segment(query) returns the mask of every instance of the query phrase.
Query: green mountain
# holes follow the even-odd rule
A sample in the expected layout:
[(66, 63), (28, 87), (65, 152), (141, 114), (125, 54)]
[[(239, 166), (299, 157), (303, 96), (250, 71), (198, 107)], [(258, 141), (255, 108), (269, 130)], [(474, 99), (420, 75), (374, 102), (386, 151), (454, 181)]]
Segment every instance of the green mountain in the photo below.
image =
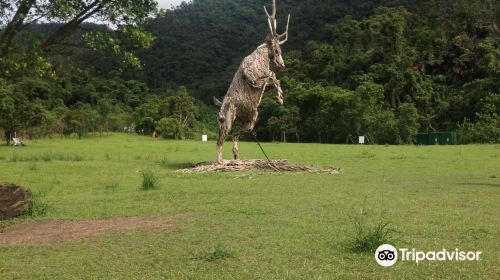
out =
[[(343, 142), (351, 136), (362, 134), (371, 135), (375, 142), (407, 142), (411, 140), (403, 134), (414, 134), (417, 129), (421, 131), (468, 129), (457, 125), (464, 122), (468, 125), (480, 121), (483, 126), (498, 127), (499, 97), (499, 7), (495, 1), (431, 1), (394, 0), (378, 1), (315, 1), (311, 0), (295, 1), (278, 1), (279, 26), (283, 26), (287, 13), (292, 14), (290, 37), (284, 53), (289, 68), (283, 74), (290, 109), (298, 108), (299, 114), (291, 124), (277, 124), (274, 132), (267, 127), (263, 132), (269, 140), (278, 132), (291, 133), (298, 130), (303, 135), (302, 140), (314, 141)], [(271, 1), (251, 1), (211, 0), (205, 1), (194, 1), (153, 20), (148, 28), (157, 38), (155, 45), (141, 55), (146, 67), (137, 75), (153, 89), (186, 86), (194, 96), (209, 103), (212, 96), (223, 96), (231, 79), (241, 60), (259, 44), (267, 33), (266, 19), (262, 7)], [(286, 111), (277, 114), (283, 119), (289, 114), (288, 109), (273, 108), (265, 108), (260, 122), (262, 127), (276, 111)], [(409, 110), (412, 125), (399, 123), (402, 117), (401, 105)], [(322, 122), (326, 125), (313, 129), (314, 125)], [(380, 122), (389, 123), (388, 127), (379, 127)], [(349, 101), (342, 101), (346, 94)]]
[[(461, 142), (500, 142), (500, 7), (495, 0), (325, 0), (278, 0), (278, 28), (284, 28), (287, 13), (292, 15), (289, 40), (283, 48), (287, 69), (278, 74), (285, 92), (285, 107), (278, 106), (269, 93), (262, 101), (257, 129), (261, 140), (278, 140), (341, 143), (351, 142), (359, 135), (365, 135), (371, 143), (411, 143), (418, 132), (445, 131), (458, 131)], [(144, 28), (157, 38), (148, 49), (134, 49), (141, 60), (142, 68), (130, 68), (113, 58), (112, 52), (95, 52), (86, 46), (81, 36), (103, 28), (88, 24), (73, 34), (67, 45), (45, 56), (34, 53), (22, 54), (22, 39), (18, 43), (22, 62), (10, 64), (13, 69), (24, 69), (21, 75), (13, 76), (3, 72), (0, 78), (0, 97), (4, 96), (0, 112), (6, 121), (23, 114), (22, 121), (0, 123), (3, 132), (22, 130), (34, 135), (111, 130), (120, 130), (131, 125), (146, 133), (159, 128), (168, 130), (169, 137), (191, 137), (202, 132), (216, 135), (215, 108), (211, 102), (212, 96), (223, 97), (242, 59), (262, 43), (268, 32), (263, 6), (272, 4), (270, 0), (196, 0), (171, 11), (165, 11), (145, 24)], [(26, 38), (43, 36), (53, 25), (42, 25), (27, 33)], [(35, 69), (40, 68), (52, 75), (42, 77)], [(186, 123), (178, 121), (187, 116), (190, 121)]]

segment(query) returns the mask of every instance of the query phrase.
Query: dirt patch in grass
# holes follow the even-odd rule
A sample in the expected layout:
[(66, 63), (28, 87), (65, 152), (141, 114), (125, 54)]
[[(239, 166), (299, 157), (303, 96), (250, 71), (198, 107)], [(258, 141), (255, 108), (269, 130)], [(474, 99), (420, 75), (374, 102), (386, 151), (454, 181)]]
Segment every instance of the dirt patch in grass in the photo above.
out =
[(293, 165), (288, 163), (287, 160), (269, 160), (249, 159), (247, 160), (225, 160), (221, 163), (213, 162), (204, 162), (193, 165), (192, 167), (178, 170), (179, 173), (192, 173), (215, 172), (232, 172), (250, 170), (256, 170), (276, 172), (280, 173), (285, 172), (299, 172), (320, 173), (339, 174), (342, 169), (333, 167), (321, 168), (304, 165)]
[(30, 245), (51, 244), (80, 238), (100, 236), (124, 234), (131, 231), (138, 230), (159, 231), (171, 229), (174, 227), (173, 223), (177, 220), (185, 218), (187, 215), (174, 215), (176, 216), (156, 217), (141, 216), (129, 217), (116, 217), (108, 219), (76, 221), (53, 220), (43, 221), (34, 221), (5, 228), (0, 229), (0, 245)]

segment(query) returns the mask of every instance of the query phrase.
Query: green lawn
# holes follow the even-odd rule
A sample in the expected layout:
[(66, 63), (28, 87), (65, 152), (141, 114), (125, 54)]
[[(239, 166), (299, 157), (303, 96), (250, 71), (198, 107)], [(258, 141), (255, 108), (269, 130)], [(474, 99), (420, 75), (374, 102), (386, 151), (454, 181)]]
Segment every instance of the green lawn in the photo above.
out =
[[(440, 146), (377, 146), (263, 143), (263, 147), (271, 158), (288, 158), (291, 162), (321, 166), (338, 166), (344, 170), (340, 175), (318, 174), (225, 173), (209, 174), (178, 174), (172, 172), (186, 164), (215, 159), (215, 142), (165, 141), (144, 137), (119, 134), (111, 135), (78, 140), (60, 138), (28, 142), (23, 148), (0, 146), (0, 182), (11, 182), (27, 186), (36, 193), (45, 193), (44, 201), (51, 207), (48, 214), (33, 219), (63, 219), (80, 220), (111, 217), (144, 215), (157, 216), (185, 214), (187, 218), (176, 221), (174, 229), (156, 233), (145, 230), (126, 234), (69, 241), (60, 244), (33, 246), (0, 246), (0, 279), (324, 279), (427, 279), (431, 278), (466, 279), (500, 279), (500, 145)], [(379, 267), (371, 254), (353, 253), (345, 246), (354, 233), (353, 218), (360, 215), (362, 208), (367, 222), (375, 222), (382, 216), (397, 232), (394, 246), (413, 248), (423, 251), (449, 249), (483, 251), (481, 262), (399, 262), (391, 268)], [(159, 188), (148, 191), (140, 190), (141, 179), (139, 170), (152, 167), (158, 174)], [(239, 149), (244, 158), (264, 158), (256, 144), (242, 142)], [(226, 159), (230, 158), (230, 144), (226, 144), (224, 152)]]

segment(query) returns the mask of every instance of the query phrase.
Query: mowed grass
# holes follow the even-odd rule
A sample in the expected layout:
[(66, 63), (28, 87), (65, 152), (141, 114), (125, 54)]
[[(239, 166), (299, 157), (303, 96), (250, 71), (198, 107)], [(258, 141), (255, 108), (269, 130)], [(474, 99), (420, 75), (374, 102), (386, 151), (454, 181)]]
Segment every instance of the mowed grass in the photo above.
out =
[[(0, 246), (0, 279), (431, 279), (498, 279), (500, 274), (500, 145), (440, 146), (376, 146), (262, 143), (263, 147), (271, 158), (288, 158), (292, 163), (341, 167), (344, 171), (341, 175), (318, 174), (278, 174), (255, 172), (204, 174), (180, 174), (172, 172), (196, 162), (211, 160), (215, 157), (215, 142), (167, 141), (131, 135), (111, 134), (79, 140), (59, 138), (27, 142), (28, 146), (20, 148), (0, 146), (0, 181), (17, 183), (43, 195), (43, 201), (50, 207), (47, 214), (32, 219), (66, 219), (77, 220), (136, 215), (162, 216), (180, 214), (186, 218), (176, 221), (174, 229), (159, 233), (144, 231), (64, 242), (59, 244), (33, 246)], [(372, 254), (351, 252), (349, 243), (356, 231), (353, 221), (361, 212), (365, 213), (363, 218), (369, 225), (388, 220), (396, 238), (393, 245), (425, 251), (457, 248), (467, 251), (483, 251), (480, 262), (399, 262), (391, 268), (379, 267)], [(239, 149), (244, 158), (264, 158), (256, 143), (242, 142)], [(142, 188), (141, 170), (155, 171), (157, 187), (147, 190)], [(226, 159), (230, 158), (230, 143), (224, 149)], [(15, 223), (26, 221), (18, 218)]]

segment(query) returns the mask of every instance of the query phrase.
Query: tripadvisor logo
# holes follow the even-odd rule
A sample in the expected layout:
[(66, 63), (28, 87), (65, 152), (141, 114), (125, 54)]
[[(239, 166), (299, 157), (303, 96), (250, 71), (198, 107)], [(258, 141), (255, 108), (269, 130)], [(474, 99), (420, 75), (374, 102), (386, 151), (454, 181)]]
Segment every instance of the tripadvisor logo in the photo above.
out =
[(389, 244), (384, 244), (380, 246), (376, 249), (375, 255), (375, 259), (379, 265), (386, 267), (391, 266), (395, 264), (398, 258), (398, 253), (395, 247)]
[(387, 267), (394, 265), (397, 262), (398, 258), (402, 261), (411, 261), (417, 263), (417, 264), (422, 261), (479, 261), (482, 253), (481, 251), (460, 251), (459, 249), (451, 250), (443, 249), (439, 251), (430, 251), (426, 252), (417, 250), (415, 249), (399, 248), (399, 251), (393, 246), (389, 244), (380, 245), (375, 252), (375, 259), (378, 264), (382, 266)]

